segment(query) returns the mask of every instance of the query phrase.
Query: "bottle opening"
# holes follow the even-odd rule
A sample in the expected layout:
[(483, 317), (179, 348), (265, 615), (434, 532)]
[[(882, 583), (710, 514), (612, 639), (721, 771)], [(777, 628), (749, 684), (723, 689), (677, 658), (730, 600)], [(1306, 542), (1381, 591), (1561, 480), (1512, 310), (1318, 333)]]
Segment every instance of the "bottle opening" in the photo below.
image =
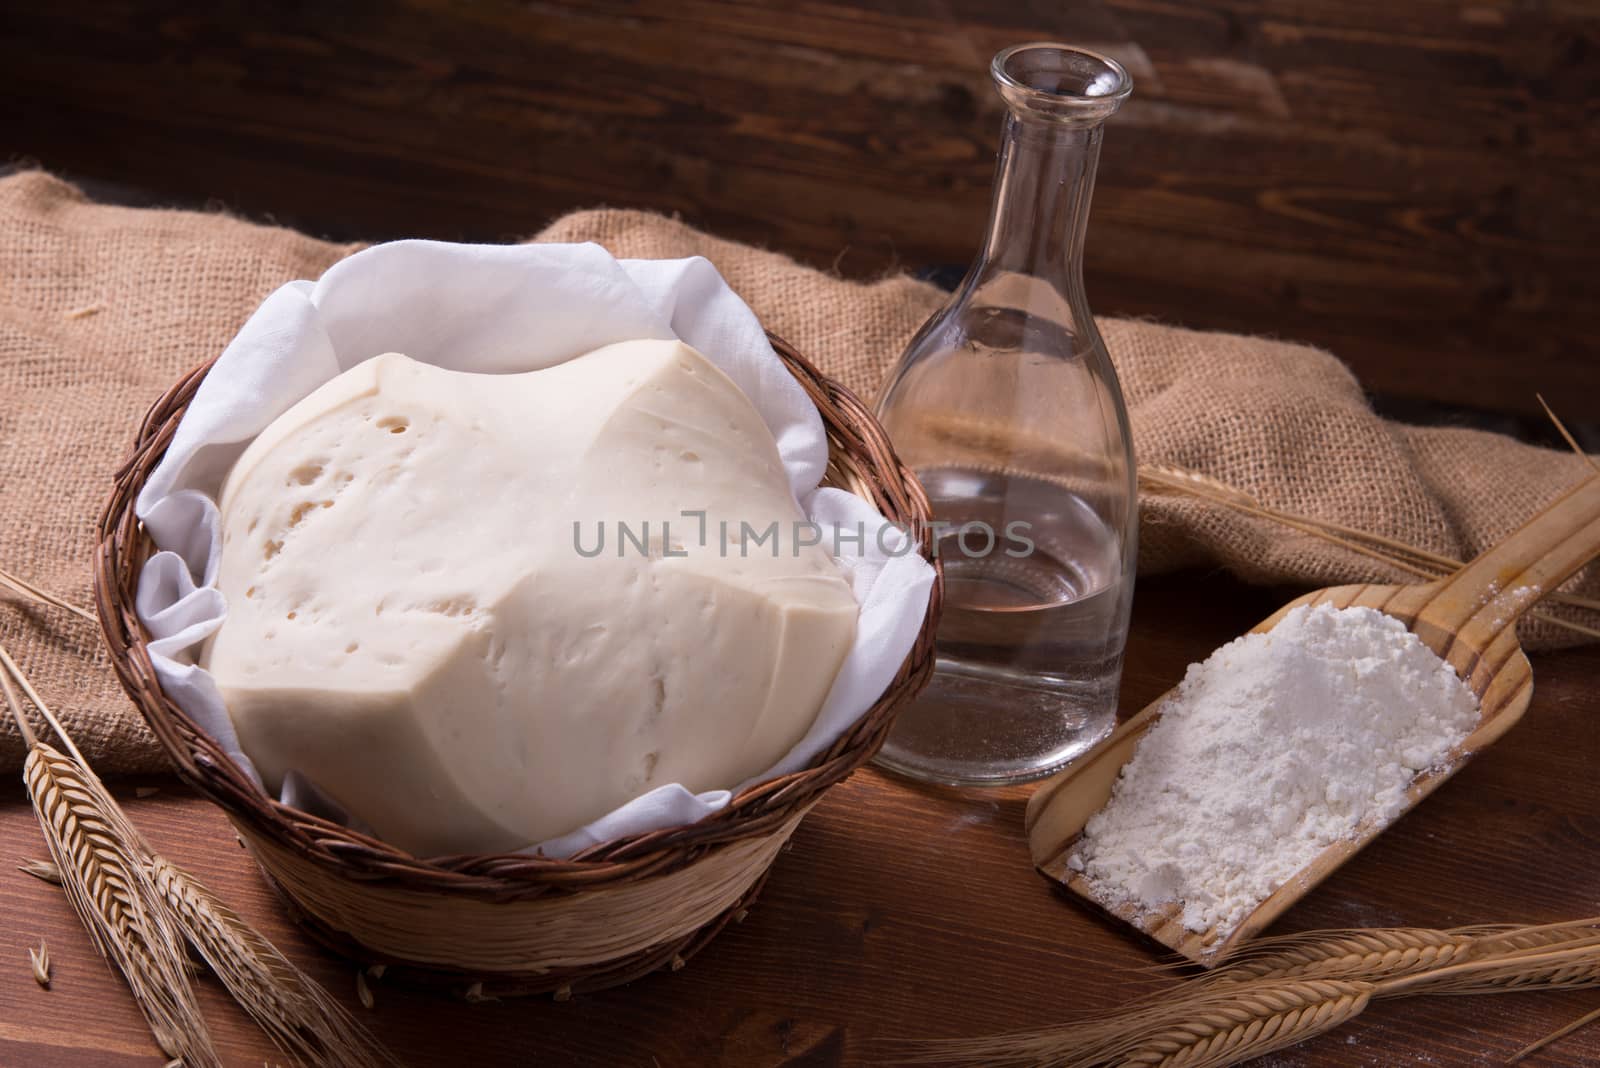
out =
[(1009, 47), (996, 54), (990, 69), (1001, 94), (1013, 109), (1055, 119), (1100, 122), (1114, 112), (1132, 91), (1132, 79), (1119, 62), (1094, 52), (1060, 43), (1036, 42)]

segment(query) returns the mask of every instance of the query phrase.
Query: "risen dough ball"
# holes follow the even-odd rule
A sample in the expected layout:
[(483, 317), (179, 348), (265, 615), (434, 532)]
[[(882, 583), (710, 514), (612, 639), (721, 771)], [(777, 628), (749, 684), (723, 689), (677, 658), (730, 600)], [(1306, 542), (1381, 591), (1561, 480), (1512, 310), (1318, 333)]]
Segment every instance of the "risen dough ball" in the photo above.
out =
[[(793, 524), (802, 519), (769, 430), (734, 382), (692, 349), (672, 341), (618, 343), (549, 369), (510, 376), (450, 372), (394, 353), (368, 360), (324, 385), (271, 424), (236, 462), (220, 497), (224, 539), (218, 582), (230, 614), (204, 654), (246, 751), (273, 789), (295, 768), (387, 841), (420, 855), (508, 850), (569, 832), (647, 790), (676, 781), (695, 791), (729, 787), (772, 766), (810, 727), (853, 640), (858, 606), (833, 560), (816, 547), (796, 547)], [(741, 520), (757, 533), (778, 522), (782, 546), (740, 544)]]

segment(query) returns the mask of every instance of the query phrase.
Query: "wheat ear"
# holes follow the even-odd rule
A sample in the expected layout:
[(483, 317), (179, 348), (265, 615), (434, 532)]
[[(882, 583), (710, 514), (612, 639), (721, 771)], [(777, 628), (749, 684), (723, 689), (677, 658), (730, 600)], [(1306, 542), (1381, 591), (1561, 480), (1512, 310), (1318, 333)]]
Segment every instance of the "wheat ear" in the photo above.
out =
[(1345, 980), (1301, 980), (1245, 993), (1237, 999), (1203, 1009), (1186, 1022), (1140, 1040), (1136, 1047), (1116, 1056), (1118, 1063), (1166, 1068), (1211, 1068), (1235, 1064), (1296, 1044), (1333, 1029), (1362, 1013), (1374, 993), (1371, 984)]
[(1537, 926), (1486, 925), (1446, 930), (1399, 928), (1312, 932), (1261, 939), (1221, 967), (1194, 980), (1196, 984), (1240, 982), (1273, 979), (1354, 977), (1369, 981), (1394, 978), (1487, 957), (1500, 957), (1519, 952), (1580, 945), (1600, 935), (1600, 920), (1589, 919)]
[[(192, 944), (235, 998), (282, 1050), (295, 1059), (327, 1068), (378, 1068), (399, 1063), (323, 989), (191, 875), (155, 854), (91, 771), (86, 760), (9, 655), (0, 646), (0, 682), (5, 685), (7, 702), (29, 746), (38, 747), (11, 687), (12, 677), (54, 730), (71, 756), (57, 754), (98, 791), (97, 808), (107, 828), (107, 844), (113, 846), (147, 895), (139, 900), (145, 919), (160, 926), (166, 940), (167, 961), (176, 960), (183, 981), (170, 989), (192, 995), (185, 980), (191, 964), (183, 943)], [(39, 602), (87, 616), (85, 612), (10, 574), (0, 571), (0, 584)], [(193, 1068), (216, 1062), (162, 1044), (163, 1050)], [(55, 873), (73, 893), (65, 878), (34, 861), (21, 869), (42, 879)], [(85, 920), (98, 947), (102, 936)], [(129, 981), (144, 1008), (140, 987)], [(192, 1019), (205, 1031), (196, 1007)], [(35, 802), (42, 824), (45, 810)]]
[(1394, 977), (1432, 969), (1464, 958), (1471, 953), (1476, 940), (1471, 934), (1420, 928), (1392, 928), (1292, 935), (1260, 940), (1256, 945), (1218, 969), (1195, 980), (1199, 983), (1227, 984), (1271, 979), (1356, 978)]
[(0, 648), (0, 683), (7, 705), (30, 747), (24, 768), (24, 780), (51, 857), (58, 870), (65, 895), (102, 956), (122, 974), (162, 1051), (192, 1068), (222, 1068), (181, 962), (184, 956), (182, 935), (171, 923), (134, 850), (137, 839), (109, 794), (86, 765), (35, 737), (24, 718), (13, 679), (42, 712), (46, 711), (4, 650)]
[(178, 918), (199, 953), (235, 999), (286, 1054), (312, 1064), (341, 1068), (385, 1068), (399, 1063), (365, 1029), (322, 988), (194, 878), (160, 856), (149, 856), (144, 865), (159, 893)]
[(1473, 994), (1545, 989), (1590, 987), (1600, 985), (1600, 937), (1591, 937), (1469, 960), (1429, 972), (1400, 977), (1380, 984), (1380, 996), (1417, 993), (1436, 994)]
[(1291, 1045), (1333, 1028), (1359, 1014), (1370, 1000), (1420, 994), (1479, 994), (1561, 987), (1600, 986), (1600, 917), (1536, 926), (1484, 925), (1441, 931), (1413, 928), (1327, 931), (1262, 940), (1255, 949), (1211, 972), (1135, 1002), (1117, 1014), (1038, 1031), (975, 1039), (912, 1043), (906, 1061), (1040, 1068), (1107, 1068), (1112, 1065), (1221, 1068)]
[(1234, 1064), (1292, 1045), (1337, 1027), (1362, 1012), (1373, 995), (1373, 985), (1356, 981), (1319, 979), (1257, 984), (1192, 992), (1167, 1005), (1147, 1005), (1132, 1013), (1038, 1031), (967, 1040), (919, 1042), (902, 1063), (948, 1063), (982, 1065), (986, 1068), (1099, 1068), (1112, 1065), (1205, 1068)]

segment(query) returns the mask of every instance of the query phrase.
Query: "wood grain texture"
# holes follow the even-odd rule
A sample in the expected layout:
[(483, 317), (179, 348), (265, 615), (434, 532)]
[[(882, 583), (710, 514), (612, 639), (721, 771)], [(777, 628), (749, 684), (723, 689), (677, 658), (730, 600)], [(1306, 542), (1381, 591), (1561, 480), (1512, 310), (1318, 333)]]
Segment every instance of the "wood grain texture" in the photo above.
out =
[[(1031, 870), (1022, 825), (1025, 790), (967, 794), (915, 787), (869, 769), (830, 793), (801, 827), (746, 922), (731, 927), (683, 970), (563, 1003), (542, 999), (471, 1006), (374, 983), (375, 1009), (356, 1008), (353, 968), (312, 948), (294, 931), (216, 810), (165, 782), (156, 796), (133, 800), (133, 783), (117, 788), (137, 824), (329, 987), (415, 1066), (554, 1064), (672, 1066), (818, 1066), (882, 1062), (895, 1038), (969, 1036), (1062, 1022), (1075, 1012), (1109, 1010), (1152, 988), (1157, 949), (1055, 891)], [(1594, 688), (1600, 649), (1537, 657), (1535, 699), (1521, 724), (1292, 910), (1275, 930), (1358, 925), (1457, 925), (1486, 920), (1548, 921), (1591, 914), (1600, 871), (1600, 695)], [(131, 1068), (160, 1063), (124, 991), (96, 958), (56, 889), (11, 869), (43, 851), (30, 810), (9, 786), (0, 801), (0, 1065), (38, 1068)], [(1277, 1067), (1473, 1065), (1491, 1063), (1595, 1005), (1592, 991), (1410, 1000), (1377, 1005), (1346, 1030), (1267, 1059)], [(1136, 710), (1168, 688), (1188, 663), (1266, 615), (1287, 596), (1217, 578), (1147, 581), (1138, 588), (1122, 705)], [(205, 1004), (230, 1066), (276, 1062), (269, 1045), (206, 983)], [(1589, 1029), (1558, 1044), (1529, 1065), (1576, 1067), (1600, 1061), (1600, 1030)], [(25, 950), (43, 936), (49, 942), (56, 981), (47, 993), (32, 981)]]
[(518, 238), (567, 210), (604, 203), (652, 208), (855, 275), (970, 259), (985, 215), (1000, 112), (985, 67), (997, 47), (1029, 38), (1058, 38), (1105, 49), (1131, 68), (1137, 93), (1108, 131), (1089, 245), (1088, 284), (1097, 311), (1310, 340), (1345, 357), (1368, 388), (1396, 398), (1528, 412), (1536, 388), (1594, 411), (1600, 366), (1590, 315), (1600, 298), (1600, 120), (1600, 7), (1560, 1), (1201, 0), (1090, 0), (1080, 3), (866, 0), (856, 2), (355, 0), (337, 5), (64, 0), (50, 5), (7, 3), (0, 41), (0, 87), (14, 106), (0, 135), (0, 151), (79, 175), (131, 184), (179, 202), (211, 202), (338, 237)]

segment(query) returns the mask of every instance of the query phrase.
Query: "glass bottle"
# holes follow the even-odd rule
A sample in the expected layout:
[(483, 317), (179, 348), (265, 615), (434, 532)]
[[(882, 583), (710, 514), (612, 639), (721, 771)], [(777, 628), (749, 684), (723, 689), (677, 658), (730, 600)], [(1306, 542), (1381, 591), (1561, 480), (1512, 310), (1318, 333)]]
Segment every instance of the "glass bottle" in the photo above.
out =
[(979, 257), (946, 305), (921, 328), (884, 383), (877, 410), (902, 459), (917, 472), (933, 503), (934, 539), (945, 567), (946, 595), (935, 678), (917, 701), (902, 711), (878, 762), (913, 777), (952, 784), (995, 785), (1040, 778), (1063, 766), (1109, 732), (1113, 724), (1132, 594), (1137, 532), (1136, 475), (1127, 416), (1115, 373), (1088, 307), (1082, 282), (1082, 251), (1104, 122), (1132, 91), (1128, 73), (1110, 58), (1061, 44), (1041, 43), (1010, 47), (993, 58), (991, 74), (1007, 106), (987, 233)]

